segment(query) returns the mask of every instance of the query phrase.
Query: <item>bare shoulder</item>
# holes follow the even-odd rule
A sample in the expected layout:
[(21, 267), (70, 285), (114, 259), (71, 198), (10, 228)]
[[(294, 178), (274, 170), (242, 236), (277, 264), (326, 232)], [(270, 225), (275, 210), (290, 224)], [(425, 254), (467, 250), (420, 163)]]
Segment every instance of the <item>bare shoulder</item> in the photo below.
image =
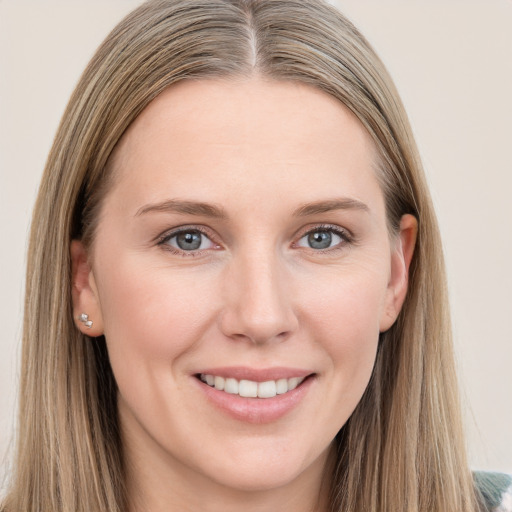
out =
[(489, 512), (512, 512), (512, 475), (503, 473), (477, 471), (473, 473), (476, 486), (482, 495)]

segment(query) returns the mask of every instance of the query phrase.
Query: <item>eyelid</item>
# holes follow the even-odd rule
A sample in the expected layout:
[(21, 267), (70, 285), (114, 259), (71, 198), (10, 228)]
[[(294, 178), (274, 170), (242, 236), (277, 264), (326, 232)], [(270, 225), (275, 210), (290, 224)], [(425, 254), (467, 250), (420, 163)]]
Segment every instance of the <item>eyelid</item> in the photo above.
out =
[(301, 229), (296, 236), (296, 240), (293, 245), (296, 247), (303, 247), (297, 245), (299, 240), (312, 233), (320, 231), (329, 231), (334, 233), (342, 238), (343, 242), (332, 247), (324, 249), (310, 249), (317, 253), (327, 252), (336, 250), (347, 244), (355, 244), (355, 238), (351, 231), (338, 225), (328, 224), (318, 224), (307, 226)]
[[(214, 231), (205, 226), (192, 224), (179, 226), (166, 230), (155, 238), (156, 245), (160, 246), (172, 253), (184, 256), (196, 256), (212, 250), (213, 249), (201, 249), (190, 251), (184, 251), (167, 244), (170, 239), (184, 232), (191, 231), (196, 231), (207, 237), (215, 246), (213, 250), (221, 249), (222, 245), (218, 241), (218, 237)], [(329, 248), (323, 249), (310, 249), (316, 253), (329, 252), (340, 249), (348, 244), (352, 244), (356, 243), (355, 237), (351, 231), (338, 225), (321, 223), (321, 224), (308, 225), (299, 230), (291, 247), (303, 247), (297, 245), (297, 242), (307, 235), (317, 231), (330, 231), (336, 234), (342, 238), (343, 242)]]
[[(221, 244), (215, 239), (217, 238), (215, 234), (212, 230), (200, 225), (184, 225), (169, 229), (156, 237), (155, 242), (157, 246), (160, 246), (171, 253), (183, 256), (195, 256), (211, 250), (221, 249)], [(191, 231), (195, 231), (200, 233), (209, 239), (210, 241), (215, 247), (211, 249), (200, 249), (189, 251), (182, 250), (167, 244), (168, 241), (182, 233)]]

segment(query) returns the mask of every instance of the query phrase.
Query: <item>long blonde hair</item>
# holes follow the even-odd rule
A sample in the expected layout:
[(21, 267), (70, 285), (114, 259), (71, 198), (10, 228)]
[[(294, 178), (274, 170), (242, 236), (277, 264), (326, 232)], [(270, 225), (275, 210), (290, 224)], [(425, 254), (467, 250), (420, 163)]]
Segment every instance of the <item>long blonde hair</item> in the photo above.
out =
[(381, 337), (373, 376), (363, 398), (336, 438), (337, 459), (331, 492), (331, 511), (412, 512), (452, 511), (475, 512), (479, 506), (465, 454), (453, 359), (443, 260), (436, 220), (407, 117), (386, 69), (357, 29), (331, 6), (319, 0), (156, 0), (147, 2), (126, 17), (105, 40), (86, 69), (66, 109), (48, 159), (33, 216), (28, 261), (23, 340), (18, 443), (12, 484), (4, 505), (6, 511), (97, 512), (125, 510), (124, 469), (116, 406), (116, 389), (103, 338), (92, 340), (75, 329), (72, 312), (69, 245), (73, 237), (92, 244), (100, 204), (112, 181), (107, 164), (111, 152), (132, 121), (162, 90), (181, 80), (261, 75), (276, 80), (299, 81), (323, 90), (347, 105), (371, 134), (380, 155), (378, 175), (385, 197), (390, 230), (395, 230), (403, 213), (413, 213), (419, 221), (419, 234), (410, 273), (409, 292), (396, 324)]

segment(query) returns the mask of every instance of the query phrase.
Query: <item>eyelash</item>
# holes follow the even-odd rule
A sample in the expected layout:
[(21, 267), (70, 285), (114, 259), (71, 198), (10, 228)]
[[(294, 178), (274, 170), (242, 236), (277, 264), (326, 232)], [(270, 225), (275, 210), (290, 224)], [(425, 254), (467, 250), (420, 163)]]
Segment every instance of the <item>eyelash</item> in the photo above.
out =
[[(305, 237), (314, 233), (323, 232), (331, 233), (337, 235), (342, 241), (332, 247), (321, 249), (305, 248), (317, 254), (333, 253), (345, 249), (347, 245), (355, 244), (355, 240), (352, 234), (347, 230), (336, 225), (324, 224), (316, 225), (303, 231), (297, 240), (300, 241)], [(294, 242), (294, 246), (297, 246), (298, 242)]]
[[(194, 257), (202, 254), (211, 249), (200, 249), (187, 251), (178, 249), (172, 246), (168, 242), (173, 238), (178, 236), (183, 233), (196, 232), (206, 237), (210, 242), (220, 248), (220, 245), (215, 240), (210, 231), (201, 226), (192, 225), (179, 228), (163, 234), (158, 237), (157, 245), (173, 254), (184, 257)], [(311, 251), (316, 254), (332, 253), (343, 249), (347, 245), (355, 243), (353, 235), (347, 230), (334, 225), (322, 224), (311, 227), (303, 231), (298, 238), (296, 242), (293, 243), (292, 247), (301, 247), (297, 243), (305, 237), (314, 233), (323, 232), (331, 233), (340, 237), (341, 241), (337, 245), (323, 249), (318, 249), (302, 247)]]
[(188, 251), (182, 250), (169, 245), (169, 241), (183, 233), (187, 233), (194, 232), (199, 233), (209, 239), (212, 244), (219, 246), (214, 240), (214, 238), (210, 232), (201, 226), (196, 226), (184, 226), (163, 234), (158, 237), (157, 245), (162, 247), (165, 250), (173, 254), (184, 257), (194, 257), (204, 253), (206, 249), (200, 250), (202, 249)]

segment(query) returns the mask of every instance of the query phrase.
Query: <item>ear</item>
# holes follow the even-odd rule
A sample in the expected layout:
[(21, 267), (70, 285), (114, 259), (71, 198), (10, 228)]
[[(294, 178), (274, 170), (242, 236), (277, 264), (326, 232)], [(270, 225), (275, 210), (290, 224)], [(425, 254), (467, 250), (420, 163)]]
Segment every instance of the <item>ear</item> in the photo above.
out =
[[(103, 322), (98, 292), (91, 267), (88, 260), (87, 252), (81, 241), (74, 239), (71, 243), (70, 252), (72, 267), (72, 283), (71, 281), (74, 320), (77, 327), (82, 333), (88, 336), (95, 337), (99, 336), (103, 334)], [(93, 323), (89, 326), (80, 318), (83, 314), (87, 315), (88, 320)]]
[(402, 216), (400, 223), (400, 231), (392, 247), (390, 280), (389, 280), (384, 311), (380, 323), (380, 333), (388, 330), (394, 323), (401, 309), (407, 293), (409, 268), (414, 251), (417, 235), (418, 227), (417, 220), (413, 215), (407, 214)]

